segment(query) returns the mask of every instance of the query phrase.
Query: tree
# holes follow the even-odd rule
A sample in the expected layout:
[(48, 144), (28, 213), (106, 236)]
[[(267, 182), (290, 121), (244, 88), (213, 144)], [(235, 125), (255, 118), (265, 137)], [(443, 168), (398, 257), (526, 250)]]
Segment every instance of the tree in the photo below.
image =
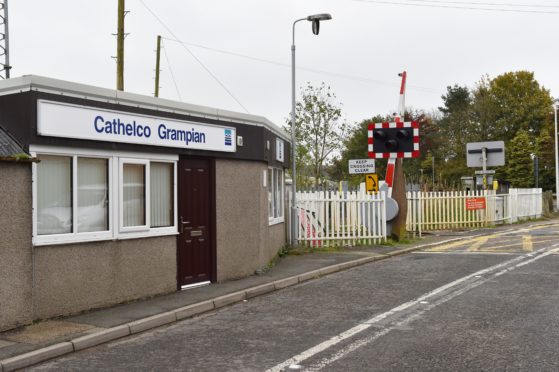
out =
[[(338, 180), (348, 180), (351, 185), (355, 186), (363, 182), (363, 175), (349, 175), (348, 163), (350, 159), (368, 159), (368, 127), (370, 123), (386, 121), (384, 117), (378, 115), (370, 119), (363, 120), (348, 131), (348, 135), (343, 143), (344, 147), (341, 153), (341, 156), (335, 159), (333, 163), (333, 170), (332, 175)], [(377, 173), (386, 168), (376, 162), (376, 169)]]
[(553, 141), (554, 133), (553, 128), (550, 126), (543, 129), (537, 139), (536, 146), (536, 153), (539, 159), (539, 186), (545, 190), (555, 190), (555, 156), (554, 139)]
[(440, 135), (445, 140), (441, 147), (439, 157), (448, 160), (452, 159), (459, 165), (465, 162), (466, 144), (473, 138), (475, 131), (475, 127), (472, 120), (473, 116), (472, 111), (472, 95), (469, 88), (456, 85), (450, 87), (448, 85), (446, 94), (442, 96), (444, 106), (438, 108), (443, 117), (438, 120)]
[(549, 119), (549, 110), (552, 105), (552, 99), (549, 91), (539, 85), (535, 79), (533, 72), (523, 71), (509, 72), (498, 76), (479, 88), (485, 101), (486, 108), (485, 117), (486, 126), (492, 125), (493, 139), (507, 141), (513, 139), (519, 130), (524, 130), (534, 139), (529, 142), (535, 145), (535, 139), (540, 133), (543, 127)]
[[(421, 110), (408, 109), (404, 115), (404, 121), (414, 121), (418, 122), (420, 130), (420, 158), (405, 159), (404, 163), (404, 171), (406, 179), (406, 183), (412, 183), (419, 184), (422, 179), (422, 173), (427, 172), (422, 168), (422, 163), (430, 152), (432, 158), (434, 156), (436, 161), (440, 161), (444, 158), (440, 155), (441, 145), (445, 142), (441, 140), (439, 128), (434, 119), (435, 113), (428, 114)], [(429, 164), (433, 163), (430, 157)]]
[[(301, 100), (296, 103), (296, 120), (295, 127), (297, 146), (297, 167), (298, 171), (297, 186), (308, 186), (310, 181), (316, 185), (320, 184), (324, 179), (324, 168), (332, 159), (334, 153), (341, 150), (342, 144), (346, 135), (347, 125), (342, 118), (341, 103), (337, 102), (336, 95), (332, 92), (331, 88), (323, 83), (317, 88), (308, 83), (306, 87), (301, 89)], [(291, 133), (291, 119), (283, 129)]]
[(532, 160), (533, 151), (530, 145), (531, 140), (530, 136), (526, 130), (519, 130), (514, 138), (508, 142), (507, 149), (508, 154), (507, 159), (508, 163), (505, 169), (507, 179), (511, 182), (511, 187), (522, 188), (532, 187), (534, 183)]
[[(447, 88), (447, 93), (442, 96), (443, 106), (439, 108), (443, 116), (436, 122), (440, 130), (441, 145), (439, 151), (433, 151), (436, 160), (440, 158), (444, 163), (444, 167), (437, 166), (442, 170), (440, 174), (449, 184), (458, 184), (462, 175), (471, 174), (471, 169), (466, 168), (466, 144), (470, 142), (495, 141), (502, 140), (508, 144), (522, 129), (528, 137), (527, 149), (532, 148), (531, 152), (536, 154), (537, 138), (543, 136), (542, 130), (550, 127), (549, 109), (553, 103), (548, 91), (539, 85), (532, 72), (524, 71), (504, 73), (492, 79), (484, 75), (473, 90), (456, 85)], [(509, 169), (509, 161), (505, 166), (497, 169), (496, 178), (512, 176), (518, 181), (518, 175)], [(547, 155), (544, 170), (548, 172), (552, 167)], [(542, 137), (539, 141), (543, 144), (550, 142)], [(525, 165), (530, 167), (531, 161)]]
[(476, 88), (472, 94), (473, 98), (471, 107), (472, 115), (472, 128), (474, 132), (478, 134), (476, 138), (480, 141), (486, 141), (503, 140), (501, 134), (495, 130), (494, 121), (495, 123), (497, 109), (495, 100), (491, 98), (490, 84), (490, 80), (488, 76), (483, 76), (478, 83)]

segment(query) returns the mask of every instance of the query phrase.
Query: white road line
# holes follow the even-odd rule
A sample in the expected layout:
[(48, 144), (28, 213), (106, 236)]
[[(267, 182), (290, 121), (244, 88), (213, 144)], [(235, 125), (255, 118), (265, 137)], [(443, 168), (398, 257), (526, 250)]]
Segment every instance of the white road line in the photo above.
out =
[(318, 371), (330, 364), (342, 358), (361, 347), (366, 345), (387, 334), (393, 330), (408, 324), (421, 317), (425, 313), (436, 307), (480, 285), (490, 279), (482, 279), (484, 280), (474, 281), (465, 287), (455, 291), (439, 299), (430, 305), (416, 312), (410, 314), (403, 319), (384, 329), (369, 336), (354, 342), (338, 351), (331, 356), (323, 359), (304, 369), (304, 371)]
[[(435, 307), (467, 291), (480, 285), (490, 279), (501, 275), (558, 251), (559, 244), (555, 244), (549, 249), (543, 248), (533, 252), (519, 256), (499, 264), (492, 266), (451, 282), (423, 295), (416, 299), (402, 304), (384, 313), (377, 315), (370, 319), (347, 330), (269, 369), (265, 372), (279, 372), (291, 365), (299, 365), (304, 361), (368, 329), (384, 320), (390, 321), (394, 318), (392, 323), (372, 335), (357, 341), (336, 352), (333, 356), (322, 359), (308, 368), (312, 370), (318, 370), (338, 359), (342, 358), (358, 348), (371, 342), (388, 333), (395, 328), (410, 322)], [(413, 307), (418, 309), (407, 314), (404, 311)], [(498, 271), (489, 278), (483, 278), (483, 275), (489, 274)], [(430, 305), (426, 306), (421, 303), (431, 299)], [(462, 286), (457, 289), (453, 287)], [(445, 294), (450, 290), (454, 291)], [(470, 283), (465, 283), (470, 280)]]
[(488, 251), (477, 251), (473, 252), (469, 251), (453, 251), (443, 252), (423, 251), (417, 251), (413, 252), (413, 254), (436, 255), (464, 255), (468, 256), (483, 255), (521, 255), (526, 253), (520, 252), (510, 252)]

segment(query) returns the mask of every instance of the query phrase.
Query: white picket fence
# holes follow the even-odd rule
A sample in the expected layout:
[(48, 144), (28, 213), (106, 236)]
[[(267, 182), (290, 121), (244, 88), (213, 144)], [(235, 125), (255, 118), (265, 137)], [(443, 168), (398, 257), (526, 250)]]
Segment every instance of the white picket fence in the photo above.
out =
[(408, 201), (407, 230), (421, 235), (422, 231), (488, 226), (503, 223), (513, 223), (521, 219), (538, 218), (542, 215), (542, 189), (510, 189), (508, 194), (497, 194), (493, 191), (453, 192), (407, 192)]
[[(508, 194), (497, 194), (493, 191), (413, 192), (407, 192), (407, 231), (421, 235), (423, 231), (482, 227), (505, 223), (513, 223), (521, 219), (538, 218), (542, 215), (542, 189), (510, 189)], [(368, 194), (363, 191), (342, 192), (334, 191), (297, 192), (298, 227), (296, 235), (299, 244), (316, 247), (338, 245), (376, 244), (386, 239), (386, 197), (384, 193)], [(286, 205), (291, 205), (289, 192)]]
[(370, 195), (360, 192), (315, 191), (317, 192), (297, 192), (298, 227), (297, 238), (299, 244), (316, 247), (338, 245), (377, 244), (386, 239), (386, 212), (385, 193)]

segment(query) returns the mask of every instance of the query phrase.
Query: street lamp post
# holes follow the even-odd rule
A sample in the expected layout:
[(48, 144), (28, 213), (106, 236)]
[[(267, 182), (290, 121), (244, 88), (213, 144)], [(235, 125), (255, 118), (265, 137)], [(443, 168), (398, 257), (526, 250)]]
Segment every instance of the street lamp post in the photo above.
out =
[(559, 103), (559, 99), (554, 99), (554, 124), (555, 136), (554, 140), (555, 144), (555, 166), (556, 186), (555, 190), (556, 198), (556, 206), (555, 210), (558, 211), (559, 209), (559, 159), (558, 142), (559, 140), (558, 135), (558, 131), (557, 127), (558, 125), (557, 112)]
[(292, 63), (292, 100), (291, 123), (292, 126), (291, 131), (291, 138), (292, 178), (292, 194), (291, 217), (291, 245), (294, 246), (297, 244), (297, 219), (296, 196), (296, 140), (295, 136), (296, 116), (296, 97), (295, 92), (296, 88), (295, 77), (295, 26), (297, 22), (306, 20), (312, 22), (312, 30), (315, 35), (319, 34), (320, 21), (333, 19), (330, 14), (325, 13), (323, 14), (318, 14), (310, 15), (305, 18), (298, 19), (293, 22), (292, 33), (292, 43), (291, 47)]

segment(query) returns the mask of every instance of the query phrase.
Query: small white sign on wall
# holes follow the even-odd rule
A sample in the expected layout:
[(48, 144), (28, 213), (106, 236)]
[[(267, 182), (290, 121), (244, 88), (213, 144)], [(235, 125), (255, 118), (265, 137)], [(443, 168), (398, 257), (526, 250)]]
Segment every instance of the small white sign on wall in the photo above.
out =
[(280, 162), (283, 162), (284, 160), (284, 142), (282, 139), (278, 138), (276, 138), (276, 160)]

